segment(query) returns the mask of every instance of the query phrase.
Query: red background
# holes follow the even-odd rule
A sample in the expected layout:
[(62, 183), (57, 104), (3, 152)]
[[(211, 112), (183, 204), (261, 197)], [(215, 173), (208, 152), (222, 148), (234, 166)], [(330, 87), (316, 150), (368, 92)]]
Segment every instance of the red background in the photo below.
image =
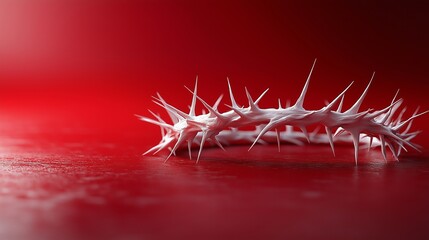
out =
[[(346, 238), (379, 237), (395, 238), (401, 233), (415, 238), (428, 236), (425, 226), (428, 220), (427, 191), (429, 182), (427, 157), (428, 137), (427, 115), (416, 121), (414, 128), (425, 131), (414, 141), (423, 146), (423, 154), (406, 154), (400, 163), (381, 165), (378, 151), (362, 158), (371, 165), (354, 167), (352, 154), (347, 147), (342, 155), (334, 160), (323, 148), (300, 150), (288, 146), (282, 154), (263, 155), (260, 149), (249, 155), (245, 149), (230, 149), (230, 155), (211, 149), (207, 151), (206, 160), (197, 166), (183, 158), (173, 158), (168, 164), (162, 164), (162, 159), (140, 157), (141, 153), (159, 141), (159, 128), (138, 121), (132, 114), (148, 115), (146, 109), (161, 111), (150, 99), (157, 91), (175, 106), (186, 110), (191, 98), (183, 85), (193, 87), (195, 76), (199, 76), (200, 96), (211, 102), (227, 90), (226, 77), (230, 77), (238, 101), (244, 103), (244, 86), (255, 96), (267, 88), (271, 88), (260, 106), (267, 107), (276, 106), (277, 98), (294, 100), (298, 97), (314, 58), (318, 60), (305, 104), (309, 109), (323, 106), (325, 100), (331, 100), (354, 79), (355, 83), (346, 96), (346, 106), (350, 106), (365, 87), (374, 70), (376, 77), (363, 107), (379, 108), (387, 106), (398, 88), (411, 112), (418, 106), (427, 109), (428, 26), (427, 13), (429, 9), (424, 2), (342, 1), (75, 1), (0, 1), (0, 91), (1, 209), (7, 209), (0, 217), (0, 235), (7, 239), (56, 238), (63, 232), (74, 238), (130, 238), (147, 236), (152, 238), (206, 236), (249, 237), (305, 237), (317, 236)], [(406, 217), (408, 226), (398, 222)], [(336, 203), (347, 194), (342, 205)], [(310, 163), (296, 166), (301, 161)], [(371, 224), (377, 219), (377, 228)]]

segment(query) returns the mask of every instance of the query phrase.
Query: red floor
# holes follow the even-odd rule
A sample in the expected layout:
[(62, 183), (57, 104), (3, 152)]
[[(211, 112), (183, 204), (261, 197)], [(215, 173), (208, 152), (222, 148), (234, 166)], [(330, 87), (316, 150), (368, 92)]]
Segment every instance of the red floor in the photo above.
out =
[(429, 219), (429, 152), (405, 154), (399, 162), (384, 163), (379, 151), (361, 151), (359, 166), (354, 166), (352, 146), (338, 146), (337, 157), (333, 159), (329, 146), (310, 146), (306, 147), (282, 146), (282, 153), (277, 153), (277, 146), (258, 146), (249, 153), (246, 147), (230, 147), (227, 152), (217, 149), (206, 149), (203, 153), (203, 160), (197, 165), (187, 159), (187, 152), (182, 156), (174, 157), (164, 164), (164, 155), (143, 158), (140, 154), (158, 140), (158, 136), (150, 137), (140, 134), (148, 126), (137, 121), (128, 131), (107, 131), (103, 124), (98, 127), (86, 121), (87, 126), (61, 126), (65, 123), (42, 117), (23, 120), (16, 117), (13, 122), (4, 111), (1, 122), (0, 159), (0, 239), (224, 239), (314, 239), (427, 239), (429, 235), (428, 225)]

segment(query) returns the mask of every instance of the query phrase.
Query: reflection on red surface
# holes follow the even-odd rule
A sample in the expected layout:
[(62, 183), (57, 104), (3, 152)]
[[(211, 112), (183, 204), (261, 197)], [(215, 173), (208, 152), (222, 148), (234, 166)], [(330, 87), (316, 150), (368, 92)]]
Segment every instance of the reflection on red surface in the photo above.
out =
[[(117, 116), (98, 122), (84, 121), (77, 123), (60, 117), (44, 118), (35, 114), (33, 119), (6, 118), (3, 111), (0, 131), (1, 135), (0, 175), (0, 235), (2, 239), (144, 239), (195, 238), (213, 239), (226, 238), (245, 238), (249, 239), (272, 238), (276, 239), (293, 238), (308, 239), (316, 237), (327, 239), (352, 239), (375, 238), (395, 239), (399, 236), (406, 236), (412, 239), (426, 239), (429, 235), (426, 225), (429, 219), (428, 195), (429, 171), (428, 152), (417, 154), (405, 154), (399, 162), (389, 161), (386, 165), (379, 151), (361, 151), (359, 167), (354, 165), (353, 150), (351, 146), (338, 146), (335, 159), (328, 146), (307, 146), (303, 147), (284, 145), (281, 152), (277, 153), (277, 146), (257, 146), (250, 153), (247, 146), (230, 147), (227, 152), (214, 148), (206, 149), (199, 164), (188, 160), (186, 151), (164, 163), (165, 154), (145, 157), (140, 154), (158, 139), (157, 133), (146, 134), (143, 124), (137, 121), (125, 127), (120, 123), (123, 119)], [(120, 129), (108, 129), (117, 124)]]
[(277, 153), (277, 147), (256, 147), (251, 153), (247, 153), (247, 147), (231, 147), (226, 154), (218, 149), (208, 149), (204, 153), (205, 160), (197, 165), (182, 156), (174, 157), (164, 165), (162, 157), (142, 157), (138, 140), (133, 134), (117, 136), (118, 142), (114, 143), (101, 139), (81, 141), (80, 136), (73, 133), (65, 137), (47, 141), (42, 140), (52, 138), (50, 130), (45, 128), (40, 133), (19, 139), (6, 138), (2, 141), (0, 197), (0, 235), (5, 239), (123, 239), (146, 238), (152, 239), (191, 238), (217, 239), (222, 238), (297, 238), (308, 239), (316, 237), (343, 239), (381, 238), (395, 239), (402, 235), (414, 239), (428, 237), (427, 226), (429, 210), (426, 203), (429, 199), (428, 188), (429, 166), (425, 155), (403, 157), (400, 162), (384, 163), (379, 153), (362, 154), (363, 163), (355, 167), (351, 148), (338, 147), (336, 160), (331, 157), (330, 148), (316, 146), (310, 147), (283, 146), (282, 153)]
[(159, 140), (159, 128), (138, 121), (133, 114), (146, 114), (146, 109), (159, 110), (149, 97), (158, 91), (178, 108), (186, 110), (191, 98), (182, 85), (192, 86), (195, 76), (199, 74), (201, 96), (212, 103), (219, 95), (227, 92), (226, 77), (230, 77), (238, 102), (245, 103), (244, 86), (255, 95), (269, 87), (270, 91), (261, 103), (262, 108), (276, 106), (278, 96), (284, 101), (297, 98), (315, 56), (318, 61), (305, 104), (309, 108), (318, 108), (338, 94), (354, 79), (355, 84), (346, 96), (346, 107), (354, 102), (366, 85), (373, 71), (378, 73), (362, 108), (387, 107), (398, 87), (410, 113), (419, 105), (428, 110), (427, 49), (427, 7), (416, 3), (361, 3), (343, 2), (321, 3), (309, 1), (254, 3), (247, 1), (62, 1), (0, 1), (0, 239), (169, 239), (186, 238), (217, 239), (222, 238), (273, 239), (321, 237), (327, 239), (428, 239), (429, 164), (427, 115), (417, 120), (414, 129), (424, 131), (415, 141), (423, 146), (423, 153), (410, 152), (403, 155), (399, 162), (384, 164), (380, 152), (360, 152), (360, 166), (355, 166), (351, 146), (338, 147), (336, 158), (332, 157), (329, 146), (283, 146), (280, 154), (275, 146), (259, 146), (247, 153), (247, 147), (230, 147), (227, 153), (215, 148), (204, 150), (201, 164), (195, 165), (184, 153), (163, 164), (164, 155), (145, 157), (140, 155)]

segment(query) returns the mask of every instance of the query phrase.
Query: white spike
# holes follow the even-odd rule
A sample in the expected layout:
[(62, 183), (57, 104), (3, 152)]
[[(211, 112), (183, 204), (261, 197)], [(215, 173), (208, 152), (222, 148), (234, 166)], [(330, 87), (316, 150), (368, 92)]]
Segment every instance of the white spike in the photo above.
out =
[(197, 158), (196, 163), (198, 163), (200, 158), (203, 147), (207, 137), (207, 133), (205, 130), (202, 134), (202, 138), (200, 144), (200, 146)]
[(299, 97), (296, 102), (294, 106), (297, 108), (302, 109), (303, 109), (303, 105), (306, 93), (307, 93), (308, 88), (312, 73), (314, 68), (317, 61), (317, 57), (314, 61), (309, 74), (307, 78), (306, 82)]
[(359, 145), (360, 133), (356, 132), (350, 132), (350, 134), (351, 134), (354, 146), (354, 151), (355, 161), (356, 167), (358, 163), (358, 155)]
[[(158, 115), (154, 113), (150, 110), (148, 110), (158, 121), (158, 122), (167, 124), (166, 123), (159, 115)], [(160, 126), (161, 133), (162, 139), (165, 135), (165, 133), (166, 129), (164, 127)], [(136, 116), (138, 116), (137, 114)]]
[(179, 118), (178, 113), (175, 112), (177, 109), (173, 109), (176, 110), (174, 111), (173, 112), (170, 106), (167, 103), (161, 96), (158, 92), (156, 93), (158, 98), (152, 97), (161, 103), (156, 102), (154, 102), (164, 108), (167, 112), (170, 118), (175, 125), (179, 120)]
[(256, 138), (253, 142), (249, 149), (247, 150), (250, 151), (254, 146), (266, 132), (267, 132), (278, 124), (278, 121), (269, 120), (271, 121), (261, 130)]
[(223, 97), (223, 94), (221, 94), (218, 98), (213, 106), (213, 109), (216, 110), (217, 110), (218, 107)]
[(277, 128), (275, 129), (276, 135), (278, 148), (278, 152), (280, 152), (280, 133)]
[(408, 125), (407, 127), (402, 134), (404, 134), (408, 133), (408, 132), (410, 129), (412, 125), (413, 121), (414, 120), (411, 120)]
[(407, 109), (407, 107), (404, 107), (401, 111), (396, 119), (393, 123), (393, 125), (396, 125), (402, 121), (403, 114), (404, 114)]
[(346, 131), (342, 128), (340, 127), (338, 128), (337, 129), (335, 133), (334, 132), (334, 137), (338, 136), (345, 132)]
[(386, 143), (388, 146), (395, 160), (395, 161), (399, 161), (398, 157), (396, 153), (396, 151), (394, 147), (390, 142), (386, 142)]
[(159, 94), (158, 95), (159, 98), (153, 98), (160, 102), (156, 102), (156, 100), (154, 103), (166, 109), (170, 116), (170, 113), (173, 114), (175, 120), (172, 119), (173, 122), (176, 121), (175, 123), (177, 123), (182, 117), (182, 119), (186, 119), (189, 118), (189, 115), (181, 111), (169, 104), (164, 100), (163, 100)]
[(392, 128), (395, 130), (398, 130), (404, 126), (406, 124), (414, 119), (423, 115), (429, 113), (429, 110), (426, 111), (419, 114), (414, 115), (408, 119), (398, 125)]
[(188, 140), (188, 149), (189, 159), (192, 160), (192, 153), (191, 148), (192, 144), (192, 140)]
[(179, 134), (179, 137), (176, 143), (172, 149), (171, 149), (170, 153), (167, 157), (164, 162), (167, 162), (168, 160), (171, 156), (173, 153), (175, 156), (175, 152), (180, 145), (185, 141), (186, 134), (184, 134), (183, 132)]
[(269, 88), (267, 88), (257, 99), (255, 102), (256, 106), (257, 105), (264, 95), (268, 92)]
[(379, 136), (381, 143), (381, 149), (383, 157), (386, 163), (387, 161), (386, 153), (385, 140), (384, 135), (379, 135)]
[(238, 108), (238, 104), (237, 106), (235, 99), (233, 95), (233, 93), (230, 83), (229, 78), (227, 78), (228, 85), (230, 97), (232, 107), (237, 108)]
[(250, 109), (253, 111), (258, 111), (259, 108), (257, 107), (250, 94), (246, 87), (245, 88), (246, 96), (247, 96)]
[(193, 93), (192, 101), (190, 110), (189, 115), (191, 116), (195, 116), (195, 110), (196, 102), (197, 92), (198, 80), (198, 76), (196, 76), (195, 85)]
[(317, 126), (309, 135), (310, 140), (314, 139), (314, 138), (318, 133), (320, 130), (320, 126)]
[(241, 118), (246, 119), (247, 117), (245, 114), (238, 109), (237, 108), (233, 108), (232, 106), (225, 105), (232, 109), (235, 113), (239, 115)]
[(218, 147), (222, 149), (223, 151), (227, 151), (225, 149), (216, 137), (212, 138), (212, 139)]
[[(211, 114), (221, 119), (224, 117), (218, 112), (218, 111), (213, 108), (205, 101), (200, 97), (197, 94), (196, 97), (206, 108)], [(185, 86), (186, 89), (192, 93), (192, 91), (188, 88)]]
[(309, 135), (307, 130), (305, 126), (301, 126), (298, 128), (300, 128), (306, 139), (308, 143), (311, 143)]
[(403, 102), (399, 102), (398, 106), (395, 102), (396, 99), (399, 93), (400, 89), (398, 89), (392, 100), (391, 105), (392, 105), (389, 110), (385, 117), (387, 117), (380, 122), (384, 123), (389, 124), (391, 121), (394, 114), (396, 110), (401, 104)]
[(369, 152), (372, 146), (373, 141), (373, 137), (372, 136), (368, 137), (370, 138), (368, 146), (368, 152)]
[(356, 114), (358, 111), (367, 93), (375, 75), (375, 72), (373, 72), (372, 76), (366, 88), (360, 97), (356, 102), (350, 109), (345, 112), (351, 114)]
[(341, 112), (342, 110), (343, 103), (345, 95), (344, 94), (341, 98), (341, 100), (338, 107), (337, 112)]
[(332, 131), (329, 127), (325, 127), (326, 133), (328, 137), (329, 141), (332, 151), (332, 152), (335, 157), (335, 151), (334, 144), (333, 140)]
[[(342, 102), (345, 94), (347, 90), (351, 87), (354, 82), (351, 82), (346, 89), (337, 96), (331, 103), (327, 104), (326, 109), (330, 110), (340, 99), (340, 102), (341, 100), (340, 105), (342, 105)], [(341, 106), (338, 107), (341, 108)]]
[(174, 127), (166, 123), (159, 122), (155, 120), (142, 116), (138, 115), (134, 115), (136, 116), (141, 120), (146, 122), (154, 124), (167, 129), (174, 129)]
[(153, 147), (148, 150), (141, 155), (147, 155), (149, 153), (153, 152), (155, 150), (161, 148), (159, 147), (161, 146), (157, 145)]

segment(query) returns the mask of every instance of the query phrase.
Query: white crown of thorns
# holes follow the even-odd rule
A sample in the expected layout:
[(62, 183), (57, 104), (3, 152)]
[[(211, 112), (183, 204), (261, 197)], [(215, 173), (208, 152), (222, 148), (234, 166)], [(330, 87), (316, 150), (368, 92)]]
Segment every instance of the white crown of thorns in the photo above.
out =
[[(308, 110), (303, 107), (304, 101), (315, 64), (315, 60), (299, 97), (294, 105), (282, 107), (280, 100), (277, 108), (262, 109), (257, 105), (269, 89), (265, 90), (255, 101), (245, 87), (245, 91), (248, 101), (248, 107), (240, 106), (236, 103), (230, 83), (227, 78), (231, 105), (227, 105), (231, 110), (222, 113), (217, 110), (222, 98), (222, 94), (212, 106), (197, 95), (198, 76), (195, 83), (194, 92), (187, 88), (192, 94), (192, 100), (188, 114), (167, 103), (158, 92), (154, 102), (166, 110), (173, 124), (166, 122), (158, 115), (149, 110), (155, 119), (137, 115), (140, 120), (157, 125), (161, 128), (162, 139), (159, 143), (143, 154), (155, 153), (167, 148), (170, 152), (165, 161), (169, 159), (177, 150), (187, 146), (189, 153), (189, 158), (192, 159), (191, 150), (193, 146), (199, 146), (196, 162), (199, 161), (203, 147), (208, 141), (224, 149), (223, 145), (231, 145), (245, 141), (252, 143), (249, 150), (257, 143), (267, 144), (277, 142), (279, 152), (281, 142), (303, 145), (305, 140), (312, 143), (325, 144), (329, 143), (335, 157), (334, 141), (353, 142), (355, 162), (357, 165), (359, 144), (367, 143), (368, 148), (380, 146), (383, 157), (386, 161), (386, 145), (390, 150), (396, 161), (402, 150), (407, 151), (406, 146), (419, 151), (420, 146), (410, 142), (420, 131), (410, 132), (413, 120), (429, 111), (418, 113), (418, 107), (409, 119), (402, 120), (407, 107), (402, 108), (394, 119), (394, 114), (398, 111), (403, 101), (402, 99), (396, 99), (399, 91), (395, 95), (390, 105), (380, 110), (369, 110), (358, 112), (374, 77), (374, 73), (362, 94), (352, 107), (345, 111), (341, 111), (345, 93), (351, 86), (353, 82), (333, 100), (324, 107), (318, 110)], [(306, 127), (312, 125), (324, 126), (326, 133), (308, 132)], [(197, 98), (209, 112), (196, 115), (195, 110)], [(240, 130), (240, 128), (254, 126), (255, 130)], [(293, 128), (298, 127), (301, 131), (297, 131)]]

